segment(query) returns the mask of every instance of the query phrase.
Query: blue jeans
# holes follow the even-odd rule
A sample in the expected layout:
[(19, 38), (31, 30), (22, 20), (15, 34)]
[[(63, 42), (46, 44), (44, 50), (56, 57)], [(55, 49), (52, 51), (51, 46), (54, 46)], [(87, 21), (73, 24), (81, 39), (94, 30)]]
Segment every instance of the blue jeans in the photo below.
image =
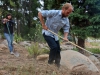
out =
[(4, 35), (8, 43), (8, 46), (11, 53), (13, 50), (13, 34), (4, 33)]
[(60, 60), (61, 58), (60, 53), (61, 49), (60, 48), (59, 41), (55, 41), (55, 39), (49, 36), (46, 36), (45, 33), (43, 35), (45, 40), (46, 40), (47, 43), (50, 48), (49, 58), (48, 63), (50, 64), (55, 60), (56, 65), (57, 64), (60, 64)]

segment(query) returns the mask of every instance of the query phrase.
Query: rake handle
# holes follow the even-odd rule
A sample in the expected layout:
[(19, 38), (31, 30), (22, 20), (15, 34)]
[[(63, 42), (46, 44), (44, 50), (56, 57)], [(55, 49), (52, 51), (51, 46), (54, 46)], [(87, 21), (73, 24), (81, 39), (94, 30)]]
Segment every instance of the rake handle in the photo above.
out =
[(58, 36), (59, 37), (64, 40), (77, 47), (80, 48), (80, 49), (85, 51), (93, 55), (94, 54), (89, 51), (75, 44), (74, 43), (64, 39), (64, 38), (59, 35), (48, 29), (49, 32), (53, 33), (53, 34)]

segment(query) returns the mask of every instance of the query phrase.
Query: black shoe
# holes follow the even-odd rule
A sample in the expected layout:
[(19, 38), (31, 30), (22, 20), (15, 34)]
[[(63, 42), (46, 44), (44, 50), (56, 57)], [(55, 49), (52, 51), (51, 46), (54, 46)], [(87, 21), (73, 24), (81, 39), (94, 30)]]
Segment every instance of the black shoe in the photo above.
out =
[(53, 61), (48, 60), (48, 64), (53, 64)]
[(55, 63), (58, 68), (60, 68), (60, 64), (58, 63), (59, 64)]

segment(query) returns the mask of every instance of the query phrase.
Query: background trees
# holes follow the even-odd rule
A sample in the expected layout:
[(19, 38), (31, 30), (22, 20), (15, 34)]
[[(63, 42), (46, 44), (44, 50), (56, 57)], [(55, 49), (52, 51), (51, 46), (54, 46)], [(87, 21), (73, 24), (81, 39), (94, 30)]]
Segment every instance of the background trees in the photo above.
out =
[(90, 36), (93, 37), (97, 38), (100, 37), (99, 33), (100, 35), (100, 21), (99, 23), (100, 17), (100, 12), (99, 14), (100, 10), (100, 1), (98, 0), (90, 0), (92, 1), (86, 0), (75, 0), (70, 2), (73, 4), (74, 8), (74, 10), (70, 17), (71, 23), (71, 33), (78, 38), (78, 45), (82, 47), (86, 47), (84, 46), (85, 40), (86, 38)]
[[(70, 33), (73, 37), (77, 37), (78, 39), (78, 45), (82, 47), (85, 47), (84, 44), (86, 38), (90, 36), (97, 38), (100, 37), (100, 7), (100, 0), (89, 0), (91, 1), (87, 0), (40, 0), (44, 2), (44, 6), (43, 4), (42, 6), (38, 0), (15, 0), (17, 1), (13, 0), (0, 0), (0, 19), (2, 20), (3, 16), (4, 18), (7, 13), (12, 13), (13, 16), (16, 23), (16, 31), (17, 35), (21, 35), (23, 37), (27, 39), (34, 40), (40, 37), (41, 38), (42, 38), (40, 34), (41, 34), (41, 25), (39, 23), (38, 16), (37, 18), (38, 8), (44, 7), (42, 8), (45, 9), (61, 9), (62, 4), (66, 2), (70, 2), (74, 7), (74, 9), (73, 13), (69, 16), (71, 28)], [(0, 25), (0, 26), (2, 32), (2, 27), (3, 29), (1, 22)], [(39, 30), (40, 27), (40, 32)]]
[[(48, 0), (48, 5), (46, 1), (46, 0), (43, 1), (46, 3), (44, 3), (46, 7), (45, 9), (59, 9), (61, 8), (61, 4), (66, 3), (64, 2), (69, 2), (74, 6), (74, 10), (72, 14), (69, 16), (71, 28), (70, 32), (73, 37), (77, 37), (78, 41), (78, 42), (77, 44), (82, 47), (84, 48), (85, 46), (85, 39), (88, 37), (93, 37), (98, 38), (100, 37), (99, 33), (100, 35), (100, 0), (55, 0), (51, 2), (51, 1), (52, 0)], [(51, 5), (49, 5), (49, 3), (50, 1), (51, 3)], [(81, 51), (80, 49), (79, 51)]]
[[(15, 19), (16, 27), (15, 25), (16, 29), (15, 33), (19, 36), (23, 37), (24, 39), (33, 40), (38, 39), (36, 38), (37, 36), (36, 29), (37, 31), (39, 26), (40, 27), (42, 26), (38, 25), (39, 22), (37, 20), (37, 16), (38, 10), (36, 9), (40, 8), (41, 5), (39, 1), (37, 0), (15, 0), (17, 1), (13, 0), (0, 0), (0, 11), (1, 9), (0, 13), (0, 17), (1, 15), (0, 20), (2, 20), (4, 18), (7, 13), (11, 13), (12, 14), (14, 21)], [(4, 30), (2, 30), (3, 28), (2, 21), (1, 23), (0, 21), (1, 32)], [(38, 33), (39, 34), (42, 32)]]

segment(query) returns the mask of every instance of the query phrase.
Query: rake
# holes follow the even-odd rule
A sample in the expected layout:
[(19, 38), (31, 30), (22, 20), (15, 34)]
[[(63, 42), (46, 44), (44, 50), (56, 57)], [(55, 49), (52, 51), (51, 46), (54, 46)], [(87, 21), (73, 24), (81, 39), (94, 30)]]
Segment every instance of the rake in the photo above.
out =
[(99, 57), (99, 56), (83, 48), (75, 44), (74, 43), (64, 39), (64, 38), (59, 35), (48, 29), (48, 31), (55, 35), (56, 35), (62, 39), (66, 41), (75, 46), (82, 50), (83, 50), (91, 54), (92, 55), (96, 56), (94, 57)]

